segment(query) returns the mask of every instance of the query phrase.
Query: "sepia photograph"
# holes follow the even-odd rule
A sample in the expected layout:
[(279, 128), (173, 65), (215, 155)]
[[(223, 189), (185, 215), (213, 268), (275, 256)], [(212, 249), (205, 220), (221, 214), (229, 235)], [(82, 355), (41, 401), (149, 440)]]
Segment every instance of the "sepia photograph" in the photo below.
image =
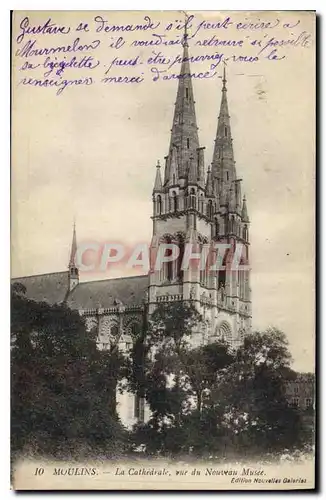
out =
[(315, 489), (315, 229), (316, 15), (314, 11), (16, 11), (12, 12), (11, 137), (11, 483), (13, 490), (308, 490)]

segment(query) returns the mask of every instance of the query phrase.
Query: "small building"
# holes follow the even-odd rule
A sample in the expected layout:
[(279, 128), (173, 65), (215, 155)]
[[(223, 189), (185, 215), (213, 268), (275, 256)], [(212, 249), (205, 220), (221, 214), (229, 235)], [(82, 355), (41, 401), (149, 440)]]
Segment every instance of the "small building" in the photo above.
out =
[(311, 373), (294, 373), (293, 378), (287, 380), (286, 385), (286, 394), (287, 398), (291, 405), (299, 408), (302, 410), (310, 410), (315, 409), (315, 375)]

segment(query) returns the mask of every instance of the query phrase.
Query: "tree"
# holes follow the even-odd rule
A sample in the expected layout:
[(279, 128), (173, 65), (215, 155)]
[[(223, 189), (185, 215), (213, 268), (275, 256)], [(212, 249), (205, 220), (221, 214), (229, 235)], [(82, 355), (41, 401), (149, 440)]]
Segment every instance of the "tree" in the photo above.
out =
[(216, 434), (216, 420), (212, 426), (213, 414), (211, 409), (210, 390), (216, 379), (218, 371), (223, 369), (233, 361), (233, 357), (228, 351), (227, 345), (216, 343), (204, 346), (194, 346), (194, 337), (198, 336), (200, 341), (200, 330), (201, 316), (193, 306), (179, 302), (159, 305), (152, 315), (147, 330), (134, 346), (131, 355), (129, 377), (129, 386), (132, 390), (145, 397), (150, 407), (152, 414), (148, 424), (139, 426), (136, 436), (138, 442), (147, 442), (147, 450), (178, 453), (196, 449), (211, 448), (212, 438), (207, 429)]
[(291, 358), (288, 348), (288, 343), (284, 334), (275, 328), (270, 328), (264, 332), (257, 332), (246, 337), (243, 344), (236, 353), (235, 363), (228, 370), (224, 379), (219, 381), (215, 389), (216, 398), (222, 398), (225, 402), (224, 424), (232, 445), (244, 452), (248, 450), (254, 453), (261, 451), (279, 451), (285, 448), (292, 448), (301, 443), (301, 421), (297, 410), (291, 407), (286, 399), (285, 386), (285, 374), (289, 371)]
[(15, 286), (12, 290), (12, 333), (11, 369), (12, 409), (11, 413), (12, 435), (12, 450), (19, 452), (32, 447), (35, 452), (45, 454), (61, 453), (66, 456), (72, 453), (78, 454), (78, 448), (93, 447), (100, 448), (107, 452), (119, 448), (124, 438), (124, 434), (116, 413), (115, 394), (117, 380), (122, 376), (123, 359), (116, 347), (109, 352), (97, 350), (95, 332), (88, 332), (82, 319), (77, 311), (73, 311), (65, 305), (50, 305), (44, 302), (36, 302), (25, 298), (23, 286)]

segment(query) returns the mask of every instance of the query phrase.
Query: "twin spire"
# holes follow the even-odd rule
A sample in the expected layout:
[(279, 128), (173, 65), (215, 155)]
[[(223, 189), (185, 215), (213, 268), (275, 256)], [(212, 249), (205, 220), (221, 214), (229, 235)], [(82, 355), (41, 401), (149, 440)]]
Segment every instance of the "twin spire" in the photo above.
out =
[(193, 89), (189, 59), (188, 44), (188, 34), (186, 28), (183, 37), (183, 52), (181, 60), (181, 66), (174, 112), (169, 150), (169, 154), (166, 158), (166, 162), (164, 180), (164, 185), (171, 182), (173, 173), (171, 171), (172, 167), (176, 169), (176, 173), (179, 179), (185, 179), (188, 175), (191, 163), (195, 162), (196, 168), (196, 181), (204, 182), (204, 169), (201, 170), (198, 159), (199, 155), (198, 151), (200, 146), (199, 142), (197, 122), (196, 118), (194, 94)]
[(188, 35), (185, 24), (185, 30), (183, 38), (183, 51), (171, 133), (169, 152), (165, 159), (164, 179), (162, 180), (159, 163), (156, 173), (154, 188), (154, 192), (162, 191), (165, 187), (171, 187), (175, 185), (196, 185), (202, 188), (208, 197), (216, 197), (221, 205), (229, 205), (229, 208), (241, 214), (248, 220), (246, 200), (241, 201), (240, 183), (237, 178), (234, 158), (230, 119), (228, 107), (227, 92), (226, 66), (224, 63), (222, 81), (222, 94), (213, 155), (211, 167), (205, 176), (204, 155), (204, 148), (200, 147), (191, 74), (188, 46)]

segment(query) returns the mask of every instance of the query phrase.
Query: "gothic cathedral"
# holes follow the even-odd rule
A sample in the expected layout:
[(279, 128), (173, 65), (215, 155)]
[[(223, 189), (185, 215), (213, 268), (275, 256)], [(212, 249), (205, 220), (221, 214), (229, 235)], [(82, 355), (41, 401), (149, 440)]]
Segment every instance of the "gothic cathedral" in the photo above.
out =
[[(128, 350), (146, 318), (160, 302), (185, 301), (193, 304), (205, 318), (200, 330), (192, 334), (194, 346), (223, 338), (234, 348), (240, 345), (244, 337), (251, 329), (251, 297), (249, 279), (249, 220), (245, 198), (241, 194), (241, 179), (237, 178), (227, 97), (227, 81), (224, 67), (222, 83), (222, 95), (213, 156), (211, 166), (205, 169), (204, 150), (199, 141), (192, 81), (190, 77), (179, 77), (169, 149), (166, 157), (163, 176), (158, 162), (152, 197), (153, 201), (153, 233), (151, 243), (151, 254), (155, 255), (161, 243), (178, 245), (180, 257), (172, 262), (168, 262), (159, 270), (153, 269), (146, 275), (79, 283), (79, 272), (75, 262), (75, 256), (77, 248), (76, 232), (74, 227), (68, 271), (21, 277), (12, 279), (25, 285), (27, 298), (52, 304), (64, 302), (85, 317), (87, 328), (97, 328), (99, 349), (106, 349), (114, 343), (123, 351)], [(207, 251), (211, 256), (217, 244), (225, 244), (234, 249), (237, 245), (242, 246), (241, 263), (247, 266), (246, 270), (228, 270), (228, 252), (222, 263), (224, 268), (212, 272), (205, 266), (190, 266), (184, 269), (181, 265), (187, 242), (200, 254)], [(118, 409), (122, 422), (128, 427), (149, 417), (143, 400), (127, 392), (117, 395)], [(180, 75), (191, 75), (187, 40), (183, 48), (183, 58)]]

